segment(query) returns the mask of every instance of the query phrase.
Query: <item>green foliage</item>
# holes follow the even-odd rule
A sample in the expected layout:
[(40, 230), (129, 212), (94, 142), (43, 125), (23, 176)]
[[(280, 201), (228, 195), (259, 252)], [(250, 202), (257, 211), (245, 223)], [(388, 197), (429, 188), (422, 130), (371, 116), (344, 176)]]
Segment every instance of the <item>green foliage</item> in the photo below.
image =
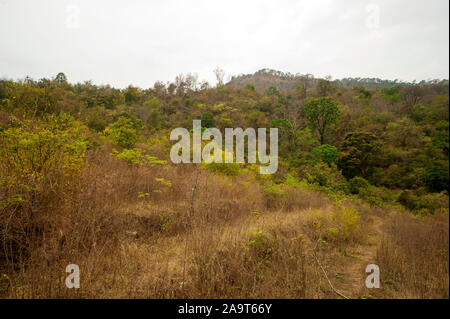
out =
[(139, 89), (130, 85), (125, 89), (124, 94), (125, 101), (127, 104), (131, 104), (139, 102), (140, 98), (140, 93)]
[(316, 159), (316, 160), (321, 161), (331, 166), (331, 164), (335, 163), (336, 160), (339, 154), (339, 152), (336, 147), (333, 146), (328, 144), (323, 144), (323, 145), (313, 148), (311, 152)]
[(269, 97), (272, 96), (272, 97), (276, 97), (278, 101), (278, 103), (284, 103), (284, 98), (280, 91), (274, 86), (271, 86), (266, 90), (265, 95)]
[(428, 187), (431, 192), (439, 192), (443, 190), (448, 190), (448, 172), (445, 172), (444, 170), (437, 166), (433, 166), (432, 168), (427, 171), (426, 182)]
[(410, 190), (403, 190), (398, 198), (398, 202), (407, 208), (414, 211), (424, 213), (433, 213), (437, 209), (444, 207), (448, 207), (448, 198), (443, 198), (439, 195), (427, 194), (419, 194), (418, 192)]
[(249, 238), (248, 245), (254, 254), (264, 259), (266, 259), (270, 258), (273, 252), (275, 241), (268, 238), (268, 236), (261, 232), (250, 232), (249, 234)]
[(356, 176), (367, 176), (369, 169), (373, 167), (376, 161), (379, 149), (378, 139), (374, 134), (363, 132), (353, 132), (346, 135), (341, 145), (341, 152), (338, 159), (338, 166), (342, 171), (343, 175), (349, 178)]
[(349, 187), (349, 191), (353, 194), (358, 194), (360, 193), (362, 189), (367, 189), (370, 185), (370, 183), (362, 177), (356, 176), (351, 179), (350, 179), (348, 183)]
[(383, 88), (381, 92), (382, 92), (383, 97), (393, 103), (398, 102), (400, 99), (400, 93), (398, 88), (396, 87), (392, 87), (390, 88)]
[(333, 194), (337, 193), (348, 194), (348, 187), (346, 179), (342, 175), (337, 169), (335, 165), (330, 167), (326, 163), (320, 162), (316, 164), (305, 169), (306, 173), (306, 178), (309, 183), (319, 186), (323, 190), (329, 194)]
[(253, 91), (254, 93), (255, 89), (255, 86), (252, 84), (248, 83), (247, 85), (246, 83), (246, 89), (250, 90), (248, 91)]
[(148, 101), (148, 105), (152, 108), (156, 108), (161, 106), (161, 100), (157, 99), (159, 98), (154, 97)]
[(214, 162), (210, 163), (204, 163), (202, 164), (204, 168), (212, 172), (214, 172), (229, 176), (236, 176), (240, 174), (241, 172), (241, 168), (242, 164), (236, 163), (217, 163)]
[(329, 232), (333, 236), (337, 237), (338, 240), (343, 241), (351, 241), (358, 242), (361, 238), (361, 215), (359, 211), (352, 207), (345, 207), (337, 209), (333, 213), (332, 218), (332, 222), (337, 225), (337, 231), (333, 232)]
[(369, 184), (367, 187), (359, 187), (359, 197), (365, 201), (372, 206), (377, 207), (385, 207), (391, 205), (395, 203), (397, 197), (396, 193), (395, 193), (384, 187), (377, 187)]
[(161, 129), (163, 123), (162, 122), (161, 117), (162, 117), (161, 113), (157, 110), (153, 110), (150, 114), (147, 120), (147, 122), (150, 126), (152, 130), (153, 129), (157, 130)]
[(32, 193), (47, 193), (59, 187), (59, 191), (72, 185), (72, 178), (78, 175), (84, 162), (88, 145), (87, 136), (87, 128), (65, 114), (57, 116), (48, 116), (41, 122), (27, 121), (18, 122), (17, 126), (8, 128), (0, 133), (0, 183), (3, 196), (0, 200), (0, 207), (4, 208), (9, 205), (23, 202), (29, 199)]
[(325, 79), (319, 79), (317, 83), (317, 91), (320, 96), (324, 97), (329, 95), (333, 93), (336, 89), (332, 84), (331, 81), (329, 81)]
[[(48, 122), (46, 116), (63, 112), (69, 114), (95, 132), (103, 132), (107, 138), (100, 138), (83, 127), (85, 137), (90, 135), (95, 141), (91, 144), (96, 147), (105, 140), (111, 141), (123, 150), (122, 159), (132, 164), (144, 161), (144, 153), (135, 154), (134, 148), (137, 142), (149, 142), (148, 149), (158, 154), (168, 154), (170, 149), (168, 138), (171, 129), (175, 127), (189, 127), (194, 118), (202, 119), (203, 127), (277, 127), (279, 131), (279, 169), (273, 181), (284, 183), (266, 189), (273, 188), (273, 196), (282, 196), (287, 188), (294, 186), (310, 187), (334, 196), (350, 191), (374, 206), (396, 203), (401, 190), (410, 189), (419, 200), (404, 201), (418, 204), (407, 204), (415, 210), (427, 209), (426, 201), (435, 202), (427, 192), (440, 192), (443, 197), (448, 188), (449, 126), (448, 117), (448, 81), (428, 81), (417, 85), (374, 79), (346, 79), (331, 81), (311, 77), (307, 75), (293, 75), (267, 69), (247, 78), (237, 77), (228, 84), (213, 88), (204, 85), (200, 88), (187, 87), (186, 81), (181, 78), (167, 86), (158, 82), (153, 89), (144, 90), (131, 86), (123, 90), (113, 88), (107, 85), (97, 86), (89, 82), (70, 84), (62, 73), (51, 79), (14, 81), (0, 80), (0, 133), (16, 129), (31, 133), (30, 124), (25, 119), (31, 119), (36, 127)], [(213, 164), (203, 166), (209, 170), (232, 176), (254, 169), (253, 165)], [(28, 198), (16, 196), (17, 203)], [(351, 180), (346, 182), (343, 176)]]
[(215, 121), (212, 113), (208, 112), (204, 112), (201, 116), (201, 119), (200, 117), (202, 127), (207, 128), (214, 128), (215, 126)]
[(339, 109), (336, 102), (335, 102), (330, 98), (310, 98), (306, 104), (304, 109), (307, 119), (309, 123), (313, 129), (317, 130), (320, 136), (320, 140), (321, 144), (324, 144), (324, 140), (325, 134), (327, 130), (330, 126), (336, 122), (340, 115)]
[(372, 92), (364, 88), (359, 88), (358, 91), (359, 95), (361, 99), (370, 100), (372, 96)]
[(118, 118), (118, 120), (111, 124), (104, 130), (104, 134), (111, 137), (113, 141), (122, 147), (127, 148), (132, 148), (139, 139), (139, 131), (142, 126), (142, 122), (139, 120), (134, 120), (128, 117), (122, 116)]
[(127, 164), (131, 166), (136, 165), (150, 165), (148, 166), (162, 165), (166, 164), (166, 161), (160, 160), (156, 157), (151, 156), (147, 154), (144, 154), (144, 150), (137, 148), (131, 149), (126, 149), (121, 152), (117, 151), (118, 150), (113, 150), (112, 155), (118, 158), (127, 162)]
[(65, 74), (61, 72), (57, 74), (55, 78), (55, 82), (61, 85), (67, 83), (67, 78)]

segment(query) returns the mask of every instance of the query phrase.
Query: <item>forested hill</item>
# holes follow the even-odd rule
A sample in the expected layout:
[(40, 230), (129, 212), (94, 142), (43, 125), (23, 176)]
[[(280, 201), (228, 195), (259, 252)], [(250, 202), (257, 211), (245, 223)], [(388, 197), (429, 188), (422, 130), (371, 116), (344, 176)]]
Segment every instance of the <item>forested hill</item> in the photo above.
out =
[(244, 87), (248, 84), (253, 85), (258, 92), (261, 93), (265, 92), (270, 86), (275, 86), (279, 90), (283, 92), (294, 90), (299, 84), (311, 89), (316, 88), (321, 82), (328, 81), (332, 82), (334, 86), (338, 87), (349, 88), (360, 86), (371, 88), (381, 88), (402, 87), (412, 85), (430, 85), (437, 84), (448, 85), (448, 80), (432, 79), (434, 80), (423, 80), (419, 82), (406, 82), (398, 80), (387, 80), (376, 78), (362, 78), (358, 77), (354, 78), (350, 77), (331, 81), (330, 78), (320, 79), (322, 78), (316, 78), (311, 74), (302, 74), (298, 73), (294, 74), (265, 68), (258, 71), (252, 74), (240, 74), (231, 78), (227, 85), (235, 88)]
[[(280, 83), (273, 83), (262, 93), (256, 92), (257, 81), (238, 89), (222, 83), (223, 73), (216, 69), (218, 84), (212, 87), (191, 74), (177, 76), (173, 83), (156, 82), (152, 88), (98, 86), (90, 82), (70, 83), (63, 72), (50, 79), (0, 80), (0, 298), (334, 298), (337, 294), (326, 286), (331, 282), (321, 271), (326, 268), (336, 290), (351, 298), (448, 298), (449, 162), (449, 86), (443, 83), (376, 88), (367, 86), (343, 87), (325, 79), (297, 84), (293, 90), (280, 91)], [(224, 136), (226, 128), (278, 128), (278, 168), (274, 174), (260, 175), (259, 163), (173, 163), (170, 157), (175, 141), (170, 139), (174, 128), (191, 129), (195, 119), (200, 119), (203, 128), (217, 128)], [(66, 289), (62, 276), (67, 265), (75, 262), (82, 271), (81, 289)], [(369, 289), (364, 284), (366, 267), (371, 264), (379, 265), (384, 277), (380, 289)], [(269, 75), (287, 85), (296, 84), (290, 77), (279, 74)]]

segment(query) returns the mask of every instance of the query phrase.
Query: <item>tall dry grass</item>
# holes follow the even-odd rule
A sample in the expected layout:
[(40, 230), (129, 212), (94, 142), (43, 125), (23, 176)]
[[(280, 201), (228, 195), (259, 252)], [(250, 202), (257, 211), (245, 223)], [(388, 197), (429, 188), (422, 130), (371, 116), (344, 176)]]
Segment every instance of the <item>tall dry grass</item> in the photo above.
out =
[[(39, 188), (46, 191), (27, 195), (27, 202), (4, 209), (1, 216), (2, 250), (0, 261), (0, 295), (9, 298), (330, 298), (335, 297), (311, 253), (314, 248), (327, 271), (333, 276), (334, 263), (343, 260), (339, 256), (348, 246), (364, 244), (364, 234), (367, 230), (367, 213), (349, 204), (336, 206), (324, 195), (299, 188), (288, 188), (279, 196), (272, 194), (268, 197), (260, 183), (245, 176), (230, 177), (214, 174), (192, 165), (130, 166), (110, 154), (111, 149), (91, 150), (80, 172), (72, 177), (71, 187), (61, 187), (50, 182)], [(383, 248), (380, 252), (380, 266), (389, 270), (401, 284), (393, 296), (448, 296), (448, 283), (441, 284), (449, 265), (442, 260), (448, 252), (444, 247), (446, 221), (448, 242), (448, 216), (422, 221), (409, 219), (394, 221), (391, 232), (394, 236), (385, 239)], [(73, 263), (80, 266), (81, 289), (67, 289), (64, 282), (66, 277), (65, 267)], [(413, 287), (402, 283), (411, 279), (421, 282)], [(409, 273), (401, 266), (415, 264), (414, 272)], [(415, 254), (423, 257), (419, 263), (410, 261)], [(419, 254), (419, 242), (430, 250)], [(421, 268), (426, 269), (426, 277), (418, 275)], [(432, 267), (435, 260), (441, 268)]]
[(422, 218), (415, 217), (404, 214), (393, 216), (386, 224), (385, 235), (377, 252), (377, 261), (379, 265), (382, 279), (383, 291), (386, 297), (405, 298), (449, 298), (449, 216), (447, 212)]

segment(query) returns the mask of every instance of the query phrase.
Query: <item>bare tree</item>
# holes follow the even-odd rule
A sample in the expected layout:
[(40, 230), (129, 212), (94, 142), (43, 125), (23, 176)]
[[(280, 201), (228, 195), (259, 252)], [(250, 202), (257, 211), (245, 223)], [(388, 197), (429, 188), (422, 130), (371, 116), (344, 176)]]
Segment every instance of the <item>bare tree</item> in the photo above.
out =
[(193, 92), (197, 91), (198, 85), (198, 74), (196, 73), (193, 74), (189, 73), (186, 76), (185, 80), (186, 84), (186, 87), (188, 91)]
[(216, 77), (217, 81), (217, 86), (222, 86), (224, 85), (224, 81), (223, 80), (225, 75), (225, 71), (222, 69), (218, 67), (213, 71)]
[(160, 81), (156, 81), (154, 85), (154, 89), (156, 93), (156, 95), (160, 97), (165, 95), (166, 93), (166, 87), (164, 83)]
[(421, 100), (424, 95), (424, 90), (422, 87), (415, 85), (411, 85), (413, 86), (408, 86), (402, 89), (401, 94), (402, 98), (408, 106), (411, 106), (415, 104)]
[(175, 80), (176, 90), (177, 95), (182, 95), (185, 93), (186, 85), (186, 80), (184, 74), (183, 75), (182, 73), (177, 76), (176, 76)]

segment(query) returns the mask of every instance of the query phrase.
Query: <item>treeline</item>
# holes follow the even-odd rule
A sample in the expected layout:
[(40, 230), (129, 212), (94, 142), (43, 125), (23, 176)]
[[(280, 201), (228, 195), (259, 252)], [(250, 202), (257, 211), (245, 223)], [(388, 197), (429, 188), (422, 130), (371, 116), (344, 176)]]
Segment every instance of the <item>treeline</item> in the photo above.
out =
[(259, 92), (263, 92), (270, 86), (276, 84), (278, 89), (284, 93), (295, 88), (296, 86), (301, 85), (314, 89), (323, 82), (329, 81), (335, 86), (339, 88), (351, 88), (361, 86), (368, 88), (385, 88), (402, 87), (414, 85), (425, 86), (433, 86), (437, 88), (448, 86), (448, 80), (436, 79), (409, 82), (400, 80), (390, 80), (375, 78), (362, 78), (358, 77), (354, 78), (349, 77), (340, 79), (331, 80), (331, 77), (321, 78), (317, 78), (310, 74), (304, 74), (298, 73), (294, 74), (270, 69), (262, 69), (252, 74), (240, 74), (236, 76), (232, 76), (230, 82), (226, 84), (233, 87), (239, 87), (251, 83), (254, 85)]

